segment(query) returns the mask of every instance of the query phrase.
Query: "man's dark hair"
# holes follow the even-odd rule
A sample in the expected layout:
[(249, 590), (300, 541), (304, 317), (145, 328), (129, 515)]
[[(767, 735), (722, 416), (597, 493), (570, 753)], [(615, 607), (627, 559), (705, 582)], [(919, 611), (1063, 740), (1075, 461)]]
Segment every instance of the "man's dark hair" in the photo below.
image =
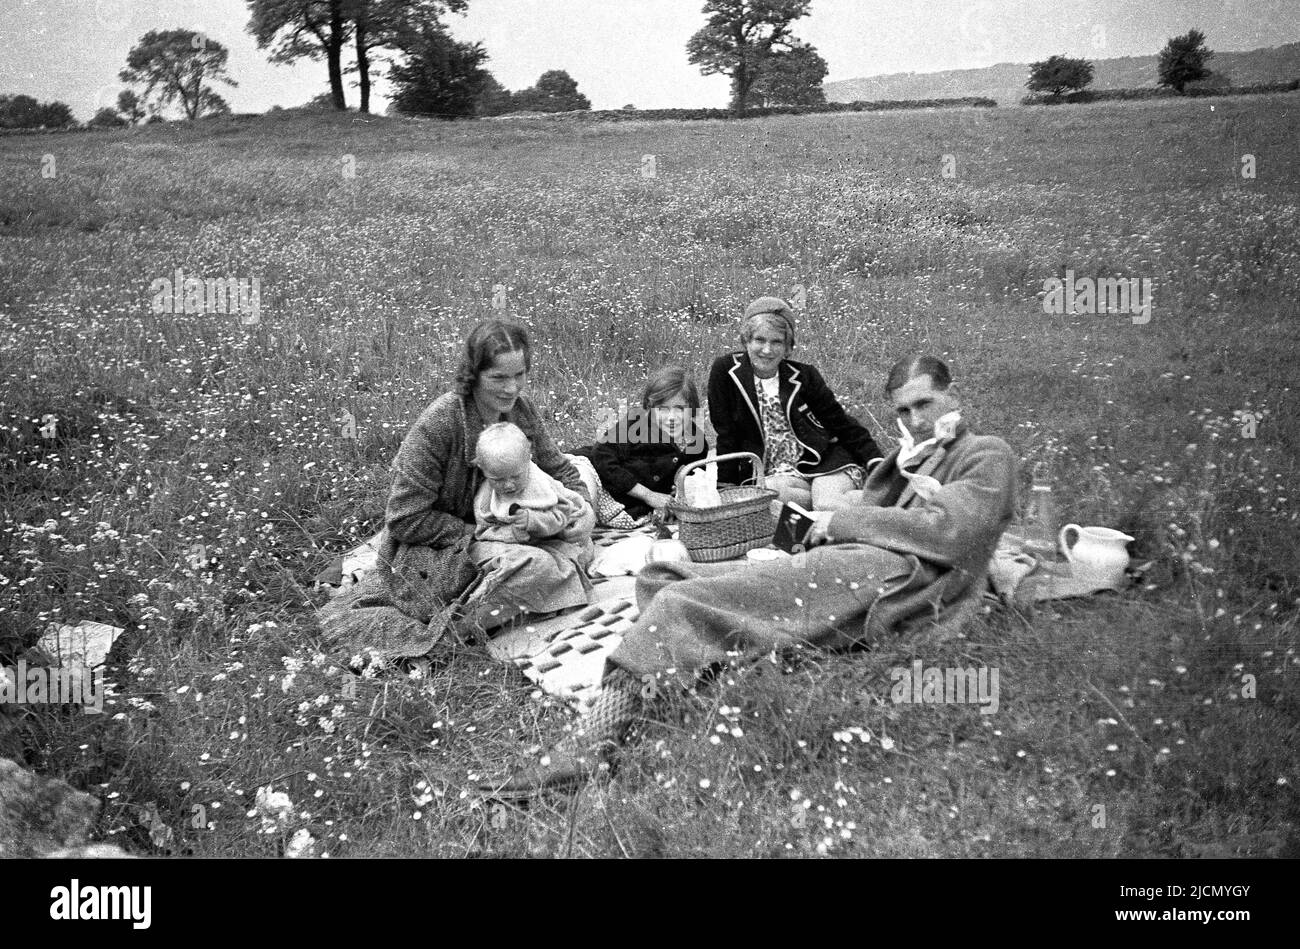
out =
[(912, 355), (899, 360), (890, 370), (885, 387), (885, 393), (888, 398), (895, 391), (919, 376), (925, 375), (929, 376), (935, 389), (946, 390), (951, 383), (950, 371), (945, 363), (937, 358), (929, 355)]

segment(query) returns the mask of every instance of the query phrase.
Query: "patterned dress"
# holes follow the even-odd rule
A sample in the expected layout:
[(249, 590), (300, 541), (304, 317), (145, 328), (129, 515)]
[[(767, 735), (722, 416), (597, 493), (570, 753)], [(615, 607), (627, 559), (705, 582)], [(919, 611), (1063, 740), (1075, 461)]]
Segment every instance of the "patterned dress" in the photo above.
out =
[(766, 476), (796, 473), (795, 465), (802, 455), (802, 448), (796, 440), (780, 403), (779, 391), (770, 391), (758, 379), (756, 387), (764, 435), (764, 467)]

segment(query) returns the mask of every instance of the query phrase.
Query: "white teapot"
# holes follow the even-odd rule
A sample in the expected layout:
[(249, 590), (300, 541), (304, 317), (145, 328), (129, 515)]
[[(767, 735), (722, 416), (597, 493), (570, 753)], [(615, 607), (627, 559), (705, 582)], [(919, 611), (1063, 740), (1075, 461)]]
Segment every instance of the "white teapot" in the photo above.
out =
[[(1125, 581), (1125, 571), (1131, 561), (1125, 545), (1135, 539), (1119, 531), (1103, 527), (1082, 527), (1076, 524), (1066, 524), (1059, 533), (1060, 546), (1066, 558), (1070, 562), (1072, 575), (1093, 584), (1095, 589), (1107, 588), (1117, 590), (1123, 589)], [(1072, 530), (1077, 535), (1072, 545), (1067, 542), (1067, 536)]]

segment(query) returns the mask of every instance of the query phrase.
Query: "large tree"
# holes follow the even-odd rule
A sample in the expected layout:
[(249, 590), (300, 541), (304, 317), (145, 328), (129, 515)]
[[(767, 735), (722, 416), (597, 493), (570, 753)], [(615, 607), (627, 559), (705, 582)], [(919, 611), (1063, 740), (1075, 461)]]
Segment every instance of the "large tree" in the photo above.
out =
[(1205, 35), (1196, 29), (1192, 29), (1185, 35), (1171, 38), (1159, 55), (1158, 70), (1160, 85), (1174, 88), (1181, 95), (1186, 85), (1209, 77), (1211, 73), (1206, 64), (1215, 54), (1205, 46)]
[(1046, 60), (1032, 63), (1030, 67), (1030, 76), (1026, 83), (1028, 89), (1035, 92), (1049, 92), (1053, 97), (1058, 97), (1068, 90), (1081, 90), (1093, 81), (1094, 65), (1087, 60), (1071, 58), (1059, 55), (1053, 55)]
[(828, 71), (827, 64), (814, 47), (801, 41), (792, 39), (790, 50), (775, 50), (766, 59), (763, 70), (751, 88), (748, 104), (758, 106), (803, 105), (824, 105), (826, 100), (822, 84)]
[(194, 120), (206, 112), (230, 111), (224, 99), (214, 91), (208, 83), (214, 80), (232, 86), (238, 85), (226, 72), (228, 50), (221, 44), (200, 33), (186, 29), (147, 32), (128, 54), (126, 67), (118, 76), (124, 82), (143, 87), (143, 100), (153, 97), (160, 108), (179, 101), (188, 119)]
[(394, 88), (392, 103), (394, 110), (402, 114), (435, 116), (449, 119), (474, 115), (479, 97), (491, 77), (482, 66), (489, 56), (479, 43), (456, 42), (441, 25), (426, 23), (418, 32), (404, 35), (401, 61), (393, 65), (389, 72), (389, 79)]
[(707, 0), (703, 9), (708, 18), (707, 24), (690, 38), (687, 45), (689, 62), (699, 66), (705, 75), (723, 74), (731, 79), (731, 108), (737, 112), (743, 112), (750, 98), (752, 87), (762, 74), (774, 52), (794, 50), (795, 41), (790, 32), (791, 24), (809, 13), (811, 0)]
[(591, 106), (589, 99), (578, 91), (577, 83), (565, 70), (549, 70), (541, 75), (534, 86), (514, 93), (511, 98), (513, 109), (520, 111), (557, 112), (590, 110)]
[(247, 0), (251, 14), (248, 30), (256, 39), (259, 48), (264, 49), (276, 43), (271, 58), (272, 62), (291, 63), (300, 58), (326, 59), (331, 97), (335, 109), (346, 110), (343, 80), (342, 51), (351, 34), (349, 17), (353, 11), (350, 0)]
[(447, 13), (463, 13), (468, 5), (468, 0), (348, 0), (344, 15), (352, 25), (356, 65), (350, 69), (359, 75), (360, 111), (369, 112), (372, 65), (384, 51), (394, 51), (419, 42), (420, 31), (427, 27), (437, 27)]

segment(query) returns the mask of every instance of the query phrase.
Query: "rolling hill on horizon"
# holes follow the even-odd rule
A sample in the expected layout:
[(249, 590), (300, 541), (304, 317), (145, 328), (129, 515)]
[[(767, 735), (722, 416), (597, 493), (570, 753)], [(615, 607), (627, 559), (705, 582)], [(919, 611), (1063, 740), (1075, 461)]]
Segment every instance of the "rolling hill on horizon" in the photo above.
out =
[[(824, 88), (828, 102), (920, 99), (980, 96), (994, 99), (1002, 106), (1016, 104), (1027, 92), (1025, 85), (1029, 71), (1029, 63), (1000, 63), (989, 67), (924, 73), (893, 73), (825, 83)], [(1300, 78), (1300, 41), (1276, 47), (1234, 52), (1217, 50), (1210, 63), (1211, 68), (1237, 86)], [(1091, 89), (1148, 88), (1157, 86), (1157, 54), (1147, 56), (1093, 59), (1095, 74)]]

